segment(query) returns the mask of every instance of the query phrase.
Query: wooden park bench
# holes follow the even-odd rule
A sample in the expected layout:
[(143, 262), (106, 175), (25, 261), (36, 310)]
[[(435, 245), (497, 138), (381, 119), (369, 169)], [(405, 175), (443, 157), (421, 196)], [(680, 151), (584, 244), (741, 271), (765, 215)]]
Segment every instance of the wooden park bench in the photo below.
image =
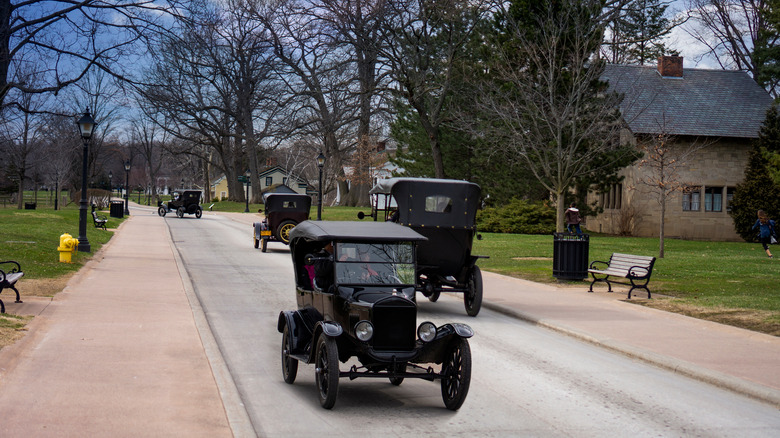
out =
[[(599, 261), (593, 261), (588, 270), (593, 279), (588, 292), (593, 292), (592, 287), (598, 281), (603, 281), (607, 283), (610, 292), (612, 292), (611, 283), (630, 285), (631, 287), (628, 292), (628, 299), (630, 299), (633, 289), (645, 289), (648, 294), (648, 298), (651, 298), (651, 293), (647, 286), (651, 276), (654, 263), (656, 259), (655, 257), (616, 253), (613, 253), (609, 262)], [(630, 283), (617, 281), (608, 277), (617, 277), (629, 279)], [(600, 267), (604, 269), (596, 269)]]
[[(24, 275), (18, 262), (14, 261), (0, 261), (0, 294), (6, 288), (13, 290), (16, 294), (16, 303), (22, 303), (19, 292), (15, 286), (16, 282)], [(5, 307), (3, 302), (0, 298), (0, 313), (5, 313)], [(3, 265), (11, 265), (10, 268), (5, 267), (5, 271)]]
[(92, 211), (93, 220), (95, 228), (101, 228), (106, 231), (106, 224), (108, 220), (105, 215), (99, 215), (96, 211)]

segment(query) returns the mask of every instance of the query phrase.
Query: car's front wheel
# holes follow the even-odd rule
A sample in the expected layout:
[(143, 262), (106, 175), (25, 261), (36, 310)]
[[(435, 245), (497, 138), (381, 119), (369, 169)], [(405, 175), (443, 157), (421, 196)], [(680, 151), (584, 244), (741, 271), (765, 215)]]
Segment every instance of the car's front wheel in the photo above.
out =
[(448, 349), (445, 359), (442, 365), (441, 393), (446, 407), (451, 410), (456, 410), (460, 408), (465, 400), (469, 390), (471, 374), (471, 354), (469, 344), (467, 339), (461, 338), (454, 340)]
[[(389, 379), (391, 384), (395, 386), (399, 386), (404, 381), (404, 377), (390, 377)], [(396, 366), (395, 369), (396, 372), (405, 372), (407, 368), (407, 364), (403, 363)]]
[(176, 210), (176, 214), (178, 218), (183, 218), (186, 211), (184, 207), (180, 207)]
[(197, 219), (201, 218), (203, 210), (202, 211), (202, 207), (198, 206), (195, 211), (195, 215)]
[(281, 356), (282, 370), (284, 381), (289, 384), (293, 384), (297, 376), (298, 364), (298, 360), (291, 357), (290, 355), (291, 345), (291, 341), (289, 333), (289, 326), (286, 324), (283, 330), (283, 335), (281, 349)]
[(268, 239), (261, 239), (261, 252), (265, 253), (267, 250), (267, 245)]
[(334, 405), (336, 401), (338, 390), (339, 377), (338, 356), (338, 348), (335, 339), (331, 338), (323, 333), (318, 339), (315, 364), (315, 378), (319, 394), (321, 406), (326, 409), (331, 409)]
[(167, 209), (166, 208), (161, 206), (161, 207), (158, 208), (158, 215), (161, 217), (165, 217), (166, 213), (167, 213)]

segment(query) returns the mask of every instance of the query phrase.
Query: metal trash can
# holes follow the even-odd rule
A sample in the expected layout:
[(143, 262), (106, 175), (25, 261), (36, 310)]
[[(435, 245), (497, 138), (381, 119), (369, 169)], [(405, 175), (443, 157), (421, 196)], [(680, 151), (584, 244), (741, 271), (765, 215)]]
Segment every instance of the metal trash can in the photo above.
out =
[(560, 280), (581, 280), (587, 278), (588, 270), (589, 246), (589, 234), (563, 233), (554, 233), (553, 274), (554, 277)]
[(119, 218), (124, 218), (124, 202), (120, 200), (118, 201), (114, 201), (112, 200), (110, 204), (110, 209), (109, 211), (110, 217)]

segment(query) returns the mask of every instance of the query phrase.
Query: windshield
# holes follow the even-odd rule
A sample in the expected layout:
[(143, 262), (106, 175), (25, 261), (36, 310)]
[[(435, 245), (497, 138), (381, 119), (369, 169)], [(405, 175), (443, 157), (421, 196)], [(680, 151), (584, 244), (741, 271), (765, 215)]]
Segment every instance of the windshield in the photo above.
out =
[(415, 275), (413, 251), (412, 243), (405, 243), (338, 243), (336, 251), (336, 276), (339, 284), (384, 285), (415, 285)]

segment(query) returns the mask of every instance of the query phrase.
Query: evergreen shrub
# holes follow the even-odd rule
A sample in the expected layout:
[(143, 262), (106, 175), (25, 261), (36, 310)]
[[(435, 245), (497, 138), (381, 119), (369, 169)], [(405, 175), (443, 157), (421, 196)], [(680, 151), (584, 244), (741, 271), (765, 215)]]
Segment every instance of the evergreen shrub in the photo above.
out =
[(487, 207), (477, 213), (477, 227), (479, 231), (485, 232), (531, 234), (552, 234), (555, 230), (556, 213), (555, 209), (544, 202), (536, 201), (536, 202), (519, 199), (512, 199), (508, 204), (496, 207)]

